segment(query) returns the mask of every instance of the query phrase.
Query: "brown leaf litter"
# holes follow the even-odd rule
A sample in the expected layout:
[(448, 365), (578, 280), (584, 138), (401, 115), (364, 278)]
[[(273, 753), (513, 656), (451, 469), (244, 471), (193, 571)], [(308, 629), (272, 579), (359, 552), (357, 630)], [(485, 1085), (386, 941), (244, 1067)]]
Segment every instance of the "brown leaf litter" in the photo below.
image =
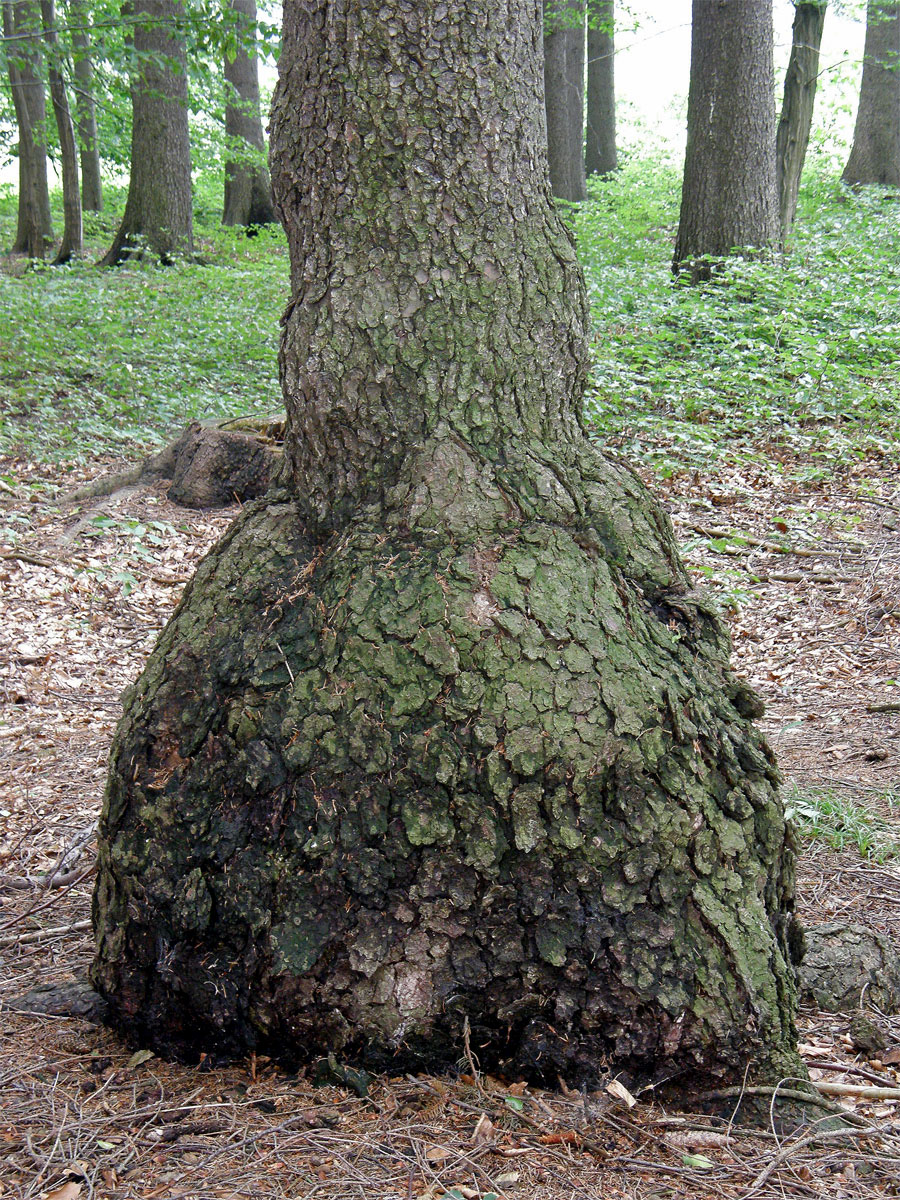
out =
[[(0, 494), (0, 603), (4, 652), (0, 669), (0, 1033), (0, 1199), (91, 1200), (251, 1197), (486, 1200), (743, 1198), (900, 1196), (900, 1019), (874, 1013), (888, 1048), (862, 1050), (848, 1015), (801, 1012), (801, 1050), (815, 1081), (845, 1085), (837, 1099), (848, 1114), (844, 1130), (809, 1127), (787, 1138), (689, 1112), (668, 1112), (648, 1093), (633, 1096), (612, 1076), (596, 1092), (546, 1091), (473, 1075), (462, 1046), (459, 1078), (379, 1077), (364, 1098), (338, 1087), (317, 1087), (261, 1058), (213, 1070), (165, 1063), (81, 1018), (14, 1013), (3, 1003), (38, 985), (76, 980), (90, 960), (89, 913), (94, 831), (121, 690), (133, 680), (199, 558), (227, 526), (237, 510), (206, 514), (174, 508), (158, 490), (132, 489), (74, 512), (54, 506), (58, 480), (31, 464), (6, 462), (2, 470), (17, 483)], [(899, 829), (900, 773), (900, 503), (879, 462), (857, 462), (824, 487), (794, 482), (780, 462), (670, 480), (668, 500), (690, 567), (729, 607), (737, 668), (767, 700), (766, 727), (790, 786), (830, 788)], [(801, 857), (800, 906), (806, 921), (862, 920), (900, 943), (900, 872), (894, 859), (878, 862), (814, 840)], [(110, 469), (110, 463), (85, 465), (84, 479)]]

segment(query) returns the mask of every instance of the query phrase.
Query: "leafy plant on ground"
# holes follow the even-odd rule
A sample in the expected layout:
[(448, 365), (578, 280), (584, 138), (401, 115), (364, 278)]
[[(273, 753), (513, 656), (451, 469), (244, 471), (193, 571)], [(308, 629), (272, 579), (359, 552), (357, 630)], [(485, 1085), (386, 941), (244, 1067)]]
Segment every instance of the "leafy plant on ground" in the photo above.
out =
[[(110, 270), (99, 270), (91, 258), (60, 268), (32, 266), (19, 277), (0, 275), (0, 452), (25, 454), (38, 459), (76, 460), (107, 453), (135, 458), (142, 449), (169, 438), (189, 420), (271, 412), (280, 402), (276, 360), (278, 319), (287, 295), (287, 255), (280, 229), (262, 229), (256, 238), (214, 226), (200, 228), (198, 241), (207, 265), (188, 263), (166, 268), (141, 262)], [(15, 208), (9, 200), (0, 202), (0, 240), (10, 241)], [(101, 229), (91, 250), (98, 254), (109, 236)]]
[(837, 850), (855, 846), (862, 857), (881, 863), (900, 856), (900, 838), (897, 831), (876, 814), (832, 790), (816, 788), (799, 789), (795, 786), (785, 797), (785, 814), (802, 836), (812, 840), (818, 840)]
[(674, 283), (668, 270), (678, 213), (678, 176), (669, 164), (646, 159), (631, 162), (612, 179), (592, 181), (592, 201), (574, 214), (580, 252), (586, 268), (596, 332), (594, 385), (588, 399), (588, 412), (598, 437), (664, 475), (743, 458), (784, 459), (793, 468), (823, 478), (845, 461), (875, 451), (895, 456), (900, 384), (900, 270), (896, 257), (896, 224), (900, 210), (894, 193), (875, 188), (853, 194), (839, 185), (833, 171), (809, 170), (792, 243), (782, 259), (730, 260), (712, 282), (695, 288)]

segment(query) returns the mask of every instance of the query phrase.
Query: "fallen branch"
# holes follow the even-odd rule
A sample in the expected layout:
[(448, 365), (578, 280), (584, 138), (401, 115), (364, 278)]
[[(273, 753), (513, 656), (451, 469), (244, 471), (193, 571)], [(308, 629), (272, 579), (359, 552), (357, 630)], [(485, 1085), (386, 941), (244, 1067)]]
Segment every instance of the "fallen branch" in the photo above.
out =
[(786, 546), (782, 544), (757, 538), (752, 535), (731, 530), (718, 529), (692, 524), (688, 524), (687, 528), (706, 537), (736, 541), (774, 553), (812, 558), (827, 557), (839, 557), (843, 554), (860, 554), (859, 550), (828, 551)]
[(864, 708), (867, 713), (885, 713), (900, 712), (900, 702), (888, 702), (888, 703), (868, 705)]
[(89, 920), (83, 920), (69, 925), (49, 928), (24, 933), (16, 935), (10, 935), (0, 938), (0, 948), (6, 948), (22, 944), (39, 942), (55, 937), (65, 936), (71, 933), (82, 932), (90, 928), (93, 923)]
[(699, 1094), (696, 1099), (700, 1101), (738, 1098), (745, 1096), (777, 1096), (778, 1099), (793, 1100), (803, 1103), (810, 1103), (827, 1109), (831, 1112), (846, 1115), (839, 1107), (826, 1100), (824, 1096), (798, 1089), (757, 1085), (759, 1086), (738, 1086), (710, 1091)]
[(28, 891), (40, 889), (65, 887), (72, 883), (77, 882), (83, 873), (82, 868), (77, 867), (60, 874), (54, 872), (40, 877), (0, 875), (0, 889), (4, 889), (16, 891)]
[[(805, 1060), (807, 1067), (856, 1075), (869, 1080), (879, 1086), (895, 1086), (891, 1081), (855, 1063), (848, 1064), (835, 1061), (809, 1058)], [(895, 898), (875, 894), (875, 898), (891, 899)]]
[(53, 561), (42, 556), (32, 554), (22, 551), (5, 551), (0, 554), (0, 559), (8, 561), (17, 561), (41, 567), (53, 569), (57, 569), (58, 564)]
[(847, 1137), (862, 1137), (879, 1133), (878, 1128), (866, 1124), (864, 1128), (849, 1128), (813, 1131), (793, 1143), (782, 1148), (769, 1162), (753, 1181), (748, 1189), (742, 1193), (741, 1200), (747, 1200), (758, 1191), (779, 1166), (783, 1164), (793, 1154), (811, 1144), (832, 1141)]
[(882, 1087), (851, 1084), (831, 1083), (823, 1081), (817, 1081), (814, 1085), (823, 1095), (846, 1096), (853, 1096), (871, 1100), (900, 1100), (900, 1087)]

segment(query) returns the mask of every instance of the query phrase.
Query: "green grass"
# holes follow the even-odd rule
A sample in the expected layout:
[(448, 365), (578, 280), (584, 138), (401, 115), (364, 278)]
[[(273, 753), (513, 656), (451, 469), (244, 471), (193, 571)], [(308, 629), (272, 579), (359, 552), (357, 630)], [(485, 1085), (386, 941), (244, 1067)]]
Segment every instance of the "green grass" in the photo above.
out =
[[(828, 789), (813, 788), (801, 790), (794, 787), (785, 798), (785, 814), (802, 836), (812, 840), (819, 840), (837, 851), (854, 846), (863, 858), (881, 863), (900, 856), (900, 838), (897, 831), (879, 816)], [(897, 803), (891, 792), (886, 797), (891, 808)]]
[[(672, 165), (647, 155), (630, 159), (614, 179), (592, 184), (592, 200), (572, 213), (595, 320), (595, 378), (585, 402), (597, 438), (663, 476), (746, 460), (764, 461), (801, 479), (816, 480), (872, 454), (896, 458), (900, 440), (900, 262), (896, 252), (900, 205), (895, 194), (871, 188), (856, 196), (840, 187), (833, 167), (808, 170), (794, 235), (784, 260), (730, 261), (713, 283), (694, 288), (673, 282), (669, 267), (678, 213), (680, 178)], [(287, 256), (282, 233), (275, 228), (254, 239), (218, 227), (215, 189), (198, 188), (197, 241), (208, 265), (131, 265), (105, 272), (84, 261), (66, 268), (7, 268), (0, 276), (0, 452), (68, 462), (100, 451), (136, 457), (135, 449), (165, 438), (191, 418), (269, 412), (279, 406), (276, 361), (278, 321), (287, 297)], [(98, 256), (109, 242), (118, 218), (116, 209), (89, 222), (90, 249)], [(0, 197), (0, 246), (11, 241), (15, 214), (14, 198)]]
[(731, 260), (713, 282), (695, 288), (674, 282), (670, 270), (681, 183), (673, 167), (647, 159), (630, 163), (612, 180), (592, 184), (593, 203), (583, 206), (574, 218), (587, 278), (595, 326), (595, 383), (586, 403), (597, 434), (665, 475), (707, 467), (724, 458), (784, 457), (792, 469), (814, 480), (841, 463), (872, 453), (896, 455), (900, 404), (900, 264), (895, 249), (900, 207), (895, 190), (867, 189), (857, 196), (840, 186), (834, 172), (808, 171), (794, 232), (783, 260)]
[[(38, 459), (73, 460), (96, 452), (135, 456), (135, 449), (164, 439), (192, 418), (275, 412), (281, 406), (277, 374), (278, 318), (287, 301), (287, 252), (280, 229), (262, 230), (256, 239), (211, 225), (199, 227), (197, 243), (208, 265), (183, 264), (165, 268), (146, 262), (103, 271), (88, 260), (60, 268), (31, 267), (19, 278), (0, 274), (0, 452), (26, 454)], [(110, 239), (114, 218), (91, 222), (91, 248), (97, 255)], [(8, 201), (0, 205), (0, 236), (8, 245), (12, 231), (12, 208)]]

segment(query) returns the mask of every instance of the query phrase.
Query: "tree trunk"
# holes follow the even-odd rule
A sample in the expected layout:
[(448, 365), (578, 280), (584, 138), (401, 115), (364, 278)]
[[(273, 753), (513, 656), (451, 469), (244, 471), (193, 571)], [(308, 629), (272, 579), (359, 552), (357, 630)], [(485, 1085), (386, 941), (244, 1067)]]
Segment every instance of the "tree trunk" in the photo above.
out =
[(776, 136), (776, 175), (782, 235), (787, 237), (795, 217), (800, 182), (809, 140), (818, 75), (819, 54), (827, 4), (827, 0), (800, 0), (795, 5), (791, 55), (785, 79), (782, 109)]
[(668, 521), (630, 470), (599, 455), (581, 425), (588, 366), (588, 305), (571, 238), (549, 200), (541, 104), (539, 12), (530, 0), (444, 0), (411, 6), (396, 0), (294, 0), (288, 3), (272, 126), (272, 183), (290, 249), (292, 300), (285, 315), (279, 366), (287, 411), (284, 467), (275, 490), (249, 506), (202, 564), (134, 689), (115, 739), (99, 837), (94, 978), (121, 1030), (165, 1055), (267, 1053), (294, 1064), (328, 1053), (394, 1072), (445, 1067), (459, 1058), (467, 1020), (483, 1068), (594, 1082), (611, 1062), (633, 1079), (720, 1080), (774, 1080), (797, 1072), (789, 944), (794, 866), (769, 749), (748, 718), (759, 702), (731, 673), (726, 629), (689, 586)]
[(255, 37), (256, 0), (228, 0), (230, 10), (237, 19), (240, 42), (233, 59), (226, 53), (224, 67), (227, 94), (226, 98), (225, 129), (229, 156), (225, 165), (225, 181), (223, 225), (251, 226), (272, 223), (275, 219), (269, 175), (264, 163), (265, 146), (260, 111), (257, 55), (246, 48), (251, 29)]
[(595, 174), (608, 175), (617, 168), (614, 68), (614, 0), (592, 0), (588, 9), (587, 48), (587, 118), (585, 160), (585, 168), (588, 175)]
[(579, 2), (560, 8), (559, 0), (544, 0), (545, 27), (544, 44), (544, 89), (546, 112), (546, 134), (551, 188), (554, 196), (571, 201), (583, 201), (587, 197), (584, 161), (584, 73), (585, 39), (584, 6)]
[(900, 4), (892, 0), (869, 0), (862, 80), (852, 149), (841, 179), (851, 185), (878, 184), (892, 186), (900, 186)]
[(188, 113), (187, 65), (184, 43), (175, 26), (184, 9), (180, 0), (134, 0), (134, 49), (138, 65), (132, 88), (133, 120), (129, 190), (122, 222), (113, 244), (100, 265), (114, 265), (125, 258), (149, 253), (170, 264), (178, 255), (192, 255), (192, 197)]
[(75, 105), (81, 154), (82, 204), (85, 211), (102, 212), (103, 200), (99, 144), (95, 108), (92, 55), (88, 13), (82, 0), (69, 0), (68, 8), (73, 26), (72, 39), (74, 50), (73, 70), (75, 78)]
[(688, 270), (694, 280), (709, 278), (713, 259), (738, 251), (775, 246), (779, 243), (779, 217), (776, 186), (772, 15), (771, 0), (730, 0), (726, 3), (693, 0), (691, 65), (686, 154), (679, 227), (674, 254), (673, 271)]
[(16, 0), (4, 5), (4, 25), (15, 40), (7, 56), (8, 69), (19, 135), (19, 191), (17, 233), (11, 253), (22, 253), (34, 258), (44, 258), (46, 247), (53, 243), (53, 235), (47, 174), (46, 139), (46, 103), (40, 65), (41, 18), (38, 0)]
[(82, 215), (78, 168), (78, 155), (73, 124), (59, 58), (59, 44), (57, 32), (54, 0), (40, 0), (44, 38), (49, 48), (48, 61), (48, 79), (60, 146), (64, 212), (64, 229), (62, 241), (54, 261), (55, 265), (63, 264), (82, 251), (83, 245)]

